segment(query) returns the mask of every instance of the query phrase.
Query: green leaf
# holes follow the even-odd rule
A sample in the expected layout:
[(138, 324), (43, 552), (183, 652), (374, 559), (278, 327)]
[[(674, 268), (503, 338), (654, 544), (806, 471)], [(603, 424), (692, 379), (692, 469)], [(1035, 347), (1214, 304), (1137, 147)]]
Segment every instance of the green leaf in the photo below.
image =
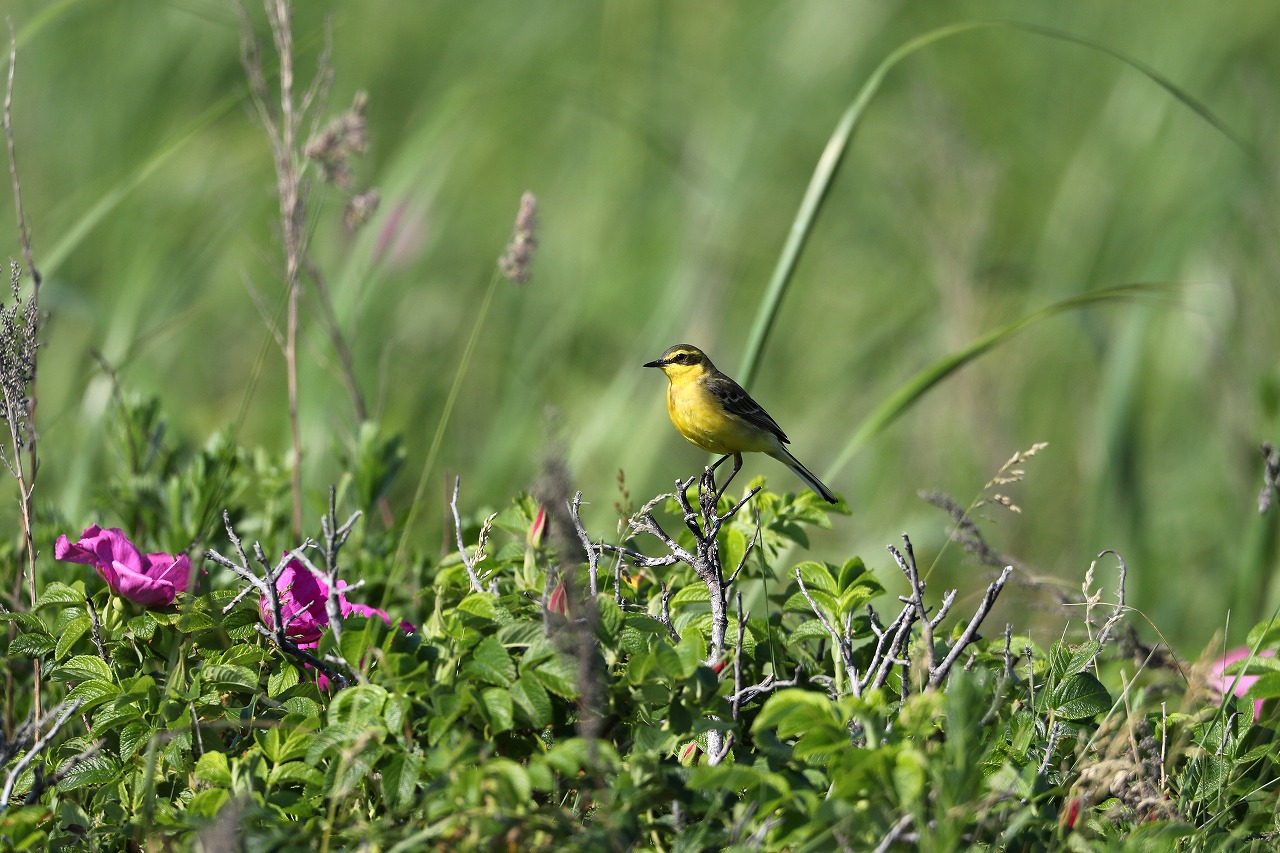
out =
[(198, 780), (212, 786), (225, 787), (230, 787), (232, 780), (228, 759), (225, 753), (213, 751), (204, 753), (196, 763), (194, 773)]
[(231, 793), (226, 787), (216, 787), (198, 791), (192, 795), (185, 809), (186, 815), (205, 820), (212, 820), (231, 797)]
[(492, 637), (486, 637), (473, 649), (471, 659), (464, 664), (461, 672), (464, 677), (505, 688), (510, 685), (516, 674), (516, 668), (510, 654), (502, 644)]
[(145, 722), (140, 721), (127, 724), (121, 731), (119, 736), (120, 746), (120, 759), (127, 762), (145, 745), (155, 730)]
[(528, 773), (523, 766), (509, 759), (503, 758), (496, 758), (487, 762), (483, 767), (488, 781), (496, 782), (497, 793), (506, 795), (498, 800), (500, 807), (513, 808), (521, 808), (527, 806), (532, 795), (532, 785)]
[(488, 593), (471, 593), (457, 605), (457, 610), (494, 622), (498, 621), (498, 612), (494, 602), (494, 596)]
[(415, 755), (408, 753), (398, 753), (390, 759), (382, 770), (382, 790), (392, 813), (404, 811), (416, 805), (418, 783), (421, 776), (420, 761)]
[(298, 684), (300, 680), (298, 669), (290, 664), (282, 664), (279, 670), (270, 674), (268, 678), (268, 696), (277, 697)]
[(77, 756), (70, 757), (60, 763), (56, 772), (65, 774), (56, 786), (58, 791), (66, 793), (85, 786), (107, 784), (119, 775), (119, 764), (110, 756), (100, 753), (82, 760), (77, 760)]
[(72, 690), (67, 695), (67, 700), (83, 699), (80, 709), (80, 713), (86, 713), (93, 708), (105, 702), (115, 699), (120, 693), (120, 688), (111, 682), (95, 679), (83, 680)]
[(536, 622), (527, 620), (523, 620), (504, 625), (496, 631), (496, 638), (504, 647), (513, 648), (522, 648), (538, 642), (543, 639), (544, 626), (541, 621)]
[(803, 622), (793, 630), (784, 634), (785, 643), (790, 647), (807, 640), (816, 638), (830, 640), (830, 634), (817, 618), (813, 618)]
[(60, 680), (79, 682), (94, 679), (110, 682), (113, 680), (113, 674), (107, 664), (99, 657), (92, 655), (77, 655), (57, 667), (53, 672), (53, 677)]
[(501, 688), (494, 687), (481, 690), (481, 701), (486, 713), (486, 717), (494, 734), (510, 730), (514, 724), (513, 702), (511, 693), (507, 690)]
[(1106, 711), (1111, 707), (1112, 700), (1105, 687), (1089, 672), (1081, 672), (1069, 676), (1052, 692), (1051, 707), (1057, 715), (1067, 720), (1084, 720)]
[(737, 570), (746, 552), (748, 541), (746, 536), (740, 529), (730, 528), (724, 536), (721, 548), (721, 558), (727, 575)]
[(316, 785), (322, 784), (324, 777), (320, 770), (303, 761), (289, 761), (272, 767), (268, 775), (268, 782), (273, 786), (295, 786), (302, 787), (309, 784)]
[(177, 622), (177, 629), (183, 633), (194, 633), (214, 628), (217, 624), (208, 613), (197, 610), (188, 610), (179, 615)]
[(1244, 698), (1248, 700), (1265, 700), (1280, 697), (1280, 672), (1272, 672), (1260, 676), (1248, 689)]
[(823, 726), (842, 726), (841, 714), (835, 702), (823, 693), (796, 688), (788, 688), (774, 694), (766, 701), (752, 726), (752, 732), (759, 732), (776, 727), (778, 738), (789, 738)]
[(78, 640), (84, 636), (91, 628), (91, 621), (89, 615), (84, 615), (73, 620), (64, 627), (57, 640), (54, 652), (55, 661), (65, 657)]
[(708, 655), (707, 643), (698, 631), (686, 631), (681, 641), (675, 648), (681, 664), (680, 678), (689, 678)]
[(1261, 675), (1273, 672), (1280, 672), (1280, 658), (1256, 656), (1252, 658), (1247, 658), (1235, 661), (1228, 666), (1223, 673), (1227, 676), (1244, 675)]
[(257, 645), (241, 643), (231, 646), (216, 659), (211, 656), (210, 660), (214, 663), (239, 666), (243, 667), (256, 668), (267, 656), (263, 648)]
[(1071, 674), (1081, 672), (1097, 655), (1101, 647), (1097, 640), (1091, 640), (1071, 650), (1071, 654), (1066, 664), (1066, 673)]
[(15, 635), (9, 644), (8, 651), (9, 656), (21, 656), (37, 658), (54, 650), (56, 643), (53, 637), (45, 633), (20, 633)]
[(235, 691), (256, 692), (259, 688), (259, 678), (257, 673), (245, 667), (235, 665), (219, 664), (208, 664), (199, 671), (203, 682), (221, 691)]
[(141, 712), (136, 705), (128, 701), (127, 696), (121, 696), (113, 704), (102, 706), (95, 714), (93, 718), (93, 731), (96, 737), (117, 726), (133, 722), (141, 717)]
[(312, 699), (305, 696), (293, 696), (283, 702), (283, 706), (289, 714), (307, 717), (317, 717), (321, 710), (319, 704)]
[(532, 728), (542, 729), (551, 724), (552, 705), (550, 697), (544, 687), (534, 677), (525, 675), (516, 680), (511, 687), (511, 695), (516, 707), (524, 716)]
[(57, 581), (53, 581), (48, 584), (38, 597), (32, 609), (39, 610), (50, 606), (67, 605), (84, 605), (86, 598), (84, 590), (75, 588)]
[(1260, 649), (1273, 648), (1280, 644), (1280, 619), (1258, 623), (1247, 633), (1246, 645), (1251, 649)]
[(578, 697), (577, 680), (577, 670), (575, 665), (567, 656), (558, 653), (527, 672), (549, 691), (566, 699), (574, 699)]
[(159, 624), (150, 612), (146, 612), (141, 615), (130, 619), (126, 624), (126, 631), (132, 638), (143, 641), (149, 641), (152, 637)]
[(693, 603), (708, 603), (710, 599), (710, 592), (707, 586), (701, 583), (692, 583), (683, 587), (672, 596), (670, 601), (672, 608)]
[(367, 727), (381, 724), (383, 710), (388, 694), (386, 688), (373, 684), (358, 684), (337, 693), (329, 706), (327, 717), (329, 724), (346, 724), (357, 727)]
[(797, 570), (806, 587), (811, 593), (815, 590), (820, 590), (834, 594), (838, 592), (835, 580), (828, 565), (814, 561), (805, 561), (796, 565), (791, 573), (793, 577)]

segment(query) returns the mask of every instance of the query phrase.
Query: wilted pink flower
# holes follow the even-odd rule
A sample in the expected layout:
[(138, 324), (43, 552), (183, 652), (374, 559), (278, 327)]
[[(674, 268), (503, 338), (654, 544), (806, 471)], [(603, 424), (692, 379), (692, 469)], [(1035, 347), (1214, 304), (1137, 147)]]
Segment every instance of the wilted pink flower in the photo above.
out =
[[(1209, 685), (1220, 694), (1224, 694), (1235, 683), (1235, 696), (1244, 697), (1251, 685), (1258, 680), (1259, 675), (1250, 675), (1236, 676), (1223, 674), (1231, 664), (1249, 657), (1251, 651), (1248, 646), (1241, 646), (1228, 651), (1215, 665), (1211, 671)], [(1257, 657), (1274, 657), (1275, 650), (1265, 649), (1258, 652)], [(1261, 715), (1263, 700), (1255, 700), (1255, 718)]]
[[(276, 588), (279, 599), (286, 637), (302, 647), (316, 646), (328, 622), (326, 603), (329, 590), (327, 583), (310, 572), (300, 561), (291, 560), (276, 579)], [(259, 606), (261, 618), (268, 628), (275, 628), (274, 618), (268, 598), (264, 594), (260, 599)]]
[(162, 553), (142, 554), (119, 528), (103, 529), (94, 524), (83, 531), (78, 541), (72, 544), (65, 535), (59, 537), (54, 548), (55, 560), (92, 565), (114, 594), (146, 606), (165, 606), (173, 604), (179, 591), (185, 591), (190, 581), (191, 566), (188, 556)]
[[(329, 622), (326, 606), (329, 590), (326, 580), (314, 574), (299, 560), (291, 560), (277, 579), (276, 587), (286, 628), (286, 637), (303, 648), (316, 647)], [(377, 616), (391, 627), (391, 620), (386, 611), (364, 604), (349, 601), (342, 592), (348, 585), (339, 579), (339, 606), (343, 618), (355, 614), (369, 618)], [(274, 621), (267, 596), (261, 596), (259, 604), (260, 613), (264, 623), (270, 628), (274, 628)], [(401, 622), (402, 631), (408, 625), (407, 633), (412, 633), (417, 629), (409, 623)]]

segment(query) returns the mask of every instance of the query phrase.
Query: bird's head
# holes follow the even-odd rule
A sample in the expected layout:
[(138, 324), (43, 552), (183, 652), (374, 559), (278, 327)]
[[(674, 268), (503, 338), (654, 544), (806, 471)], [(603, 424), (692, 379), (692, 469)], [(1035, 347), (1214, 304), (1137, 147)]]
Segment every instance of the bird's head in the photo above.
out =
[(714, 366), (704, 353), (696, 347), (686, 344), (680, 344), (667, 349), (659, 359), (647, 363), (642, 366), (659, 368), (672, 380), (682, 377), (699, 375), (715, 370)]

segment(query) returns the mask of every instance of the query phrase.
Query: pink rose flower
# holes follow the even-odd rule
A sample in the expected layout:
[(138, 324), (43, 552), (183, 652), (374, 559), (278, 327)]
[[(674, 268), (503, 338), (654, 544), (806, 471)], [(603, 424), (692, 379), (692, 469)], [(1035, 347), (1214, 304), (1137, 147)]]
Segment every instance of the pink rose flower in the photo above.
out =
[[(314, 574), (299, 560), (291, 560), (277, 579), (276, 587), (286, 628), (286, 637), (302, 648), (315, 648), (329, 622), (326, 606), (329, 591), (328, 583), (325, 579)], [(349, 601), (342, 592), (348, 584), (339, 580), (339, 605), (341, 614), (344, 619), (354, 613), (369, 618), (377, 616), (391, 627), (391, 618), (384, 610), (363, 604)], [(267, 597), (261, 596), (259, 604), (261, 617), (266, 627), (274, 629), (274, 620)], [(406, 634), (415, 630), (408, 622), (401, 622), (402, 631), (407, 625)]]
[[(1236, 682), (1235, 696), (1244, 697), (1251, 685), (1259, 679), (1258, 675), (1229, 676), (1223, 674), (1231, 664), (1249, 657), (1251, 649), (1247, 646), (1241, 646), (1228, 651), (1215, 665), (1211, 671), (1209, 683), (1220, 695), (1231, 689), (1232, 684)], [(1258, 651), (1257, 657), (1273, 657), (1276, 651), (1269, 649)], [(1263, 700), (1255, 700), (1255, 719), (1262, 713)]]
[(190, 581), (191, 568), (189, 558), (184, 554), (176, 556), (164, 553), (142, 554), (119, 528), (104, 529), (92, 524), (81, 535), (78, 541), (72, 544), (64, 534), (57, 539), (54, 551), (56, 560), (94, 566), (97, 573), (107, 584), (112, 593), (145, 606), (167, 606), (173, 604), (179, 591), (185, 591)]

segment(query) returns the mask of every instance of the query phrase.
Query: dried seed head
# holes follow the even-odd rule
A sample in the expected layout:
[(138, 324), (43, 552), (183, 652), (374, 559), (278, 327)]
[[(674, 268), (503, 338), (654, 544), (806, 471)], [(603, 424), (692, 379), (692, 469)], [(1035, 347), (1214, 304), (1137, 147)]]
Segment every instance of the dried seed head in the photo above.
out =
[(499, 268), (503, 276), (514, 283), (521, 284), (528, 282), (530, 278), (530, 267), (537, 244), (536, 237), (536, 224), (537, 202), (535, 196), (530, 192), (525, 192), (522, 196), (511, 239), (499, 261)]
[(23, 303), (20, 291), (22, 274), (20, 265), (11, 260), (11, 288), (13, 304), (0, 307), (0, 419), (10, 425), (19, 444), (23, 446), (30, 440), (29, 389), (35, 377), (38, 324), (38, 317), (33, 299)]
[(365, 192), (352, 196), (345, 207), (343, 218), (344, 226), (348, 234), (352, 233), (366, 224), (376, 211), (380, 203), (380, 194), (377, 189), (370, 189)]
[(350, 156), (364, 154), (369, 148), (365, 117), (367, 96), (364, 92), (357, 92), (350, 109), (332, 120), (323, 130), (309, 139), (304, 149), (305, 156), (321, 165), (325, 182), (348, 190), (351, 185), (349, 162)]

